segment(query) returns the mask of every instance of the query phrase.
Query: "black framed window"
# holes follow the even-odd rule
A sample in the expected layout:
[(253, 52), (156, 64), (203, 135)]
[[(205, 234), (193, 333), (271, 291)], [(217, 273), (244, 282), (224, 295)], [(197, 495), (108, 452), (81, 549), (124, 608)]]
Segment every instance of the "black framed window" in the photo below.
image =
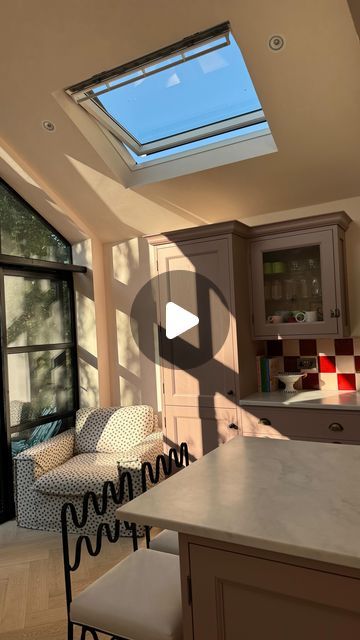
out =
[(0, 180), (0, 318), (1, 352), (0, 378), (1, 388), (0, 455), (0, 522), (12, 517), (14, 511), (12, 473), (12, 459), (19, 453), (54, 436), (62, 430), (71, 426), (79, 401), (75, 325), (73, 271), (86, 271), (86, 269), (71, 264), (71, 245), (4, 182)]

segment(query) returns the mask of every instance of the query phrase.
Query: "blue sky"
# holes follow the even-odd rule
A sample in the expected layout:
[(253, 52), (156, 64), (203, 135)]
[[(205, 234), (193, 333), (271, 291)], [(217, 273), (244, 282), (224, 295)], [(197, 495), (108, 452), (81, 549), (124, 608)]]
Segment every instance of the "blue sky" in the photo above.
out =
[[(108, 113), (126, 129), (142, 144), (150, 142), (259, 109), (261, 106), (241, 53), (231, 33), (230, 44), (226, 46), (165, 70), (161, 70), (151, 76), (142, 78), (139, 70), (131, 75), (140, 78), (131, 83), (99, 96), (98, 98)], [(240, 135), (238, 131), (219, 135), (207, 141), (200, 141), (181, 146), (181, 150), (185, 150), (216, 141)], [(138, 163), (176, 152), (178, 148), (173, 151), (159, 152), (146, 158), (140, 158), (132, 153)], [(252, 126), (263, 129), (266, 124)], [(249, 127), (242, 133), (250, 133)], [(179, 56), (174, 56), (174, 61), (179, 60)], [(210, 45), (206, 45), (201, 48), (205, 49)], [(155, 67), (161, 67), (163, 62)]]

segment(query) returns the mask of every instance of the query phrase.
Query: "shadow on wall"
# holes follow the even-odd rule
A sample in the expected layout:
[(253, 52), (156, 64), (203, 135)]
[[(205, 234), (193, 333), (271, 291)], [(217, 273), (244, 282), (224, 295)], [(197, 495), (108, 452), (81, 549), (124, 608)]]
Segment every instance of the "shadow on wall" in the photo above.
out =
[[(112, 393), (113, 402), (120, 405), (143, 404), (149, 404), (159, 411), (160, 407), (157, 394), (157, 384), (158, 368), (155, 362), (158, 351), (157, 342), (157, 333), (155, 295), (144, 301), (144, 306), (141, 324), (135, 328), (138, 334), (138, 345), (132, 334), (130, 317), (132, 304), (138, 292), (153, 275), (151, 267), (152, 261), (148, 244), (146, 239), (139, 237), (115, 245), (106, 247), (105, 259), (109, 265), (108, 272), (113, 274), (110, 283), (109, 299), (112, 303), (113, 312), (109, 317), (109, 331), (113, 344), (113, 351), (117, 357), (113, 359), (112, 382), (113, 386)], [(151, 353), (153, 357), (152, 361), (144, 355), (146, 343), (146, 353)]]

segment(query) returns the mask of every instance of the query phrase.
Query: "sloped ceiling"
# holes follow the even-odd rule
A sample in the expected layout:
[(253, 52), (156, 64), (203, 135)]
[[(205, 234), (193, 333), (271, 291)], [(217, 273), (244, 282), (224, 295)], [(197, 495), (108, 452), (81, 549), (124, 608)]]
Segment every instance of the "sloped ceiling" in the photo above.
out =
[[(51, 0), (3, 0), (1, 6), (0, 71), (2, 94), (0, 105), (0, 137), (3, 141), (3, 152), (0, 156), (0, 174), (72, 240), (90, 232), (109, 242), (142, 234), (232, 218), (242, 218), (360, 195), (360, 45), (347, 0), (203, 0), (175, 2), (167, 0)], [(85, 136), (59, 104), (58, 97), (65, 88), (98, 72), (116, 66), (228, 19), (243, 53), (278, 146), (277, 153), (133, 189), (124, 188), (114, 170), (114, 152), (93, 123), (89, 121), (89, 137)], [(285, 37), (286, 45), (282, 52), (272, 53), (266, 45), (270, 36), (279, 33)], [(44, 118), (56, 123), (56, 131), (50, 135), (40, 127)], [(25, 178), (19, 167), (25, 168), (35, 184)], [(74, 225), (69, 219), (69, 214), (79, 222)]]

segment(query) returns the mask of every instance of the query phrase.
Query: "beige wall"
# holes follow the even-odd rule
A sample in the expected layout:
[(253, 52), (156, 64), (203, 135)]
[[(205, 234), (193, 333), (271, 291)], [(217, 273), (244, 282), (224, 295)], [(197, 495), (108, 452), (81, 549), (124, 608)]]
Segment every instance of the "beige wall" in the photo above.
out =
[(144, 238), (136, 238), (113, 246), (106, 245), (105, 255), (107, 278), (107, 293), (108, 305), (107, 314), (109, 334), (111, 394), (112, 404), (126, 405), (131, 404), (150, 404), (159, 410), (158, 385), (158, 368), (155, 363), (157, 350), (156, 323), (152, 321), (145, 307), (141, 324), (133, 327), (137, 334), (140, 342), (145, 343), (149, 346), (154, 359), (147, 358), (142, 352), (133, 336), (130, 320), (131, 309), (135, 296), (154, 274), (153, 269), (152, 249)]
[(100, 402), (99, 391), (98, 352), (97, 346), (96, 323), (96, 315), (94, 295), (93, 276), (92, 265), (93, 267), (91, 240), (88, 239), (73, 245), (73, 259), (74, 263), (86, 266), (88, 270), (86, 274), (75, 274), (74, 279), (76, 314), (76, 321), (78, 352), (79, 381), (80, 393), (80, 407), (98, 406)]

